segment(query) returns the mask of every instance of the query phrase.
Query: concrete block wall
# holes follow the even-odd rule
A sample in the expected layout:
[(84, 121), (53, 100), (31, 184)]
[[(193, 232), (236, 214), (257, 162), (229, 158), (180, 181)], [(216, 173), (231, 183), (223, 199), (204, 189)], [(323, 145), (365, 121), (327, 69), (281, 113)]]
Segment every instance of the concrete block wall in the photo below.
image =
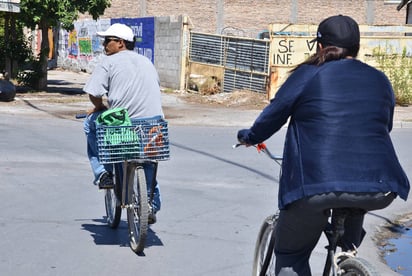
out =
[(179, 16), (180, 17), (155, 17), (155, 57), (154, 64), (158, 71), (162, 86), (175, 89), (180, 89), (181, 60), (182, 56), (181, 45), (183, 17)]

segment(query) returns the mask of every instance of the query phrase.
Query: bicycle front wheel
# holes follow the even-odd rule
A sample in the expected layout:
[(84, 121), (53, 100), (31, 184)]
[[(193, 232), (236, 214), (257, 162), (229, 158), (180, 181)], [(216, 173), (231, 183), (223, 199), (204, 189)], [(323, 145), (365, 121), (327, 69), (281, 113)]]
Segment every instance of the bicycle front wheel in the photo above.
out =
[(144, 170), (142, 166), (137, 166), (136, 168), (130, 169), (128, 179), (128, 187), (127, 196), (128, 200), (127, 213), (128, 225), (130, 244), (131, 249), (136, 253), (142, 253), (144, 249), (148, 228), (148, 219), (149, 211), (147, 191), (146, 180)]
[(258, 276), (275, 275), (275, 256), (274, 252), (275, 236), (275, 231), (274, 231), (277, 221), (278, 215), (271, 215), (265, 219), (260, 229), (257, 240), (254, 253), (253, 276)]
[(356, 257), (352, 257), (344, 260), (340, 263), (338, 265), (339, 269), (337, 270), (339, 271), (338, 275), (345, 276), (376, 276), (380, 275), (369, 262), (361, 258)]
[(114, 172), (114, 189), (105, 189), (105, 206), (107, 218), (107, 224), (112, 228), (117, 228), (120, 222), (121, 216), (121, 206), (120, 202), (121, 194), (121, 164), (115, 164), (113, 172)]

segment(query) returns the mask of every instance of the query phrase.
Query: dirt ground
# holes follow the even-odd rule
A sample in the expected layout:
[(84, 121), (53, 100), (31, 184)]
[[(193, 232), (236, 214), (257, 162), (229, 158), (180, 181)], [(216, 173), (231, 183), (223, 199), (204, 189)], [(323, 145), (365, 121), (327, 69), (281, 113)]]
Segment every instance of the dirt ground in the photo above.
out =
[[(196, 93), (178, 91), (164, 92), (177, 97), (185, 102), (189, 104), (197, 104), (206, 105), (210, 107), (226, 107), (240, 108), (248, 110), (262, 110), (269, 102), (266, 95), (267, 94), (248, 91), (236, 91), (232, 93), (222, 93), (211, 95), (204, 95)], [(17, 93), (16, 97), (22, 100), (33, 100), (57, 104), (68, 103), (85, 102), (89, 101), (87, 95), (83, 93), (77, 93), (73, 94), (49, 91), (51, 92)]]
[(204, 95), (196, 93), (181, 92), (176, 95), (183, 100), (188, 103), (197, 104), (204, 104), (215, 107), (220, 107), (218, 106), (227, 107), (240, 108), (250, 110), (260, 110), (264, 108), (269, 102), (265, 93), (259, 93), (243, 90), (239, 91), (235, 91), (231, 93), (220, 93), (212, 95)]
[[(82, 93), (82, 89), (90, 74), (79, 72), (74, 72), (60, 69), (48, 70), (48, 92), (42, 92), (30, 93), (28, 89), (22, 88), (18, 88), (18, 92), (16, 96), (16, 100), (12, 102), (0, 102), (0, 108), (10, 109), (14, 106), (20, 106), (24, 105), (36, 108), (41, 108), (46, 105), (47, 108), (54, 104), (60, 108), (54, 108), (54, 112), (59, 113), (58, 115), (75, 114), (72, 112), (84, 112), (90, 107), (87, 95)], [(173, 112), (167, 115), (172, 118), (180, 116), (179, 112), (179, 108), (185, 108), (196, 111), (197, 107), (209, 112), (214, 108), (218, 108), (218, 110), (236, 109), (238, 111), (250, 111), (252, 110), (261, 111), (269, 102), (266, 94), (242, 90), (229, 93), (205, 94), (192, 92), (178, 91), (164, 88), (162, 93), (173, 100), (165, 112)], [(412, 106), (403, 107), (397, 106), (395, 109), (394, 121), (401, 127), (412, 127)], [(178, 102), (183, 104), (177, 107), (174, 104)]]
[[(216, 109), (216, 111), (233, 109), (239, 112), (246, 111), (261, 111), (269, 102), (266, 94), (247, 91), (237, 91), (230, 93), (220, 93), (212, 95), (204, 95), (197, 93), (178, 91), (171, 91), (164, 89), (163, 94), (178, 101), (183, 104), (176, 108), (173, 104), (164, 106), (166, 114), (170, 118), (179, 117), (182, 106), (186, 110), (192, 109), (194, 111), (198, 108), (203, 110), (208, 109), (209, 114), (211, 109)], [(17, 108), (17, 109), (29, 106), (39, 109), (45, 108), (52, 109), (55, 115), (64, 117), (71, 116), (77, 113), (84, 113), (91, 107), (87, 95), (82, 92), (81, 88), (71, 87), (67, 89), (56, 86), (51, 86), (48, 92), (35, 92), (35, 93), (24, 91), (17, 92), (15, 101), (9, 102), (0, 102), (0, 110), (6, 109), (10, 111)], [(394, 127), (412, 127), (412, 106), (398, 106), (395, 108), (394, 121)]]
[[(167, 118), (174, 119), (183, 122), (182, 114), (187, 118), (193, 119), (194, 117), (198, 117), (198, 122), (203, 116), (213, 120), (219, 112), (225, 112), (223, 116), (227, 117), (231, 110), (244, 115), (249, 111), (260, 111), (269, 103), (265, 94), (247, 91), (238, 91), (231, 93), (223, 93), (212, 95), (203, 95), (196, 93), (177, 91), (163, 91), (163, 98), (167, 99), (163, 107)], [(10, 102), (0, 102), (0, 111), (13, 112), (34, 112), (33, 114), (39, 114), (35, 111), (43, 111), (56, 117), (73, 118), (75, 114), (85, 113), (92, 108), (87, 95), (83, 93), (79, 87), (77, 90), (71, 88), (70, 92), (60, 88), (58, 89), (49, 88), (49, 92), (37, 92), (19, 91), (16, 95), (15, 100)]]

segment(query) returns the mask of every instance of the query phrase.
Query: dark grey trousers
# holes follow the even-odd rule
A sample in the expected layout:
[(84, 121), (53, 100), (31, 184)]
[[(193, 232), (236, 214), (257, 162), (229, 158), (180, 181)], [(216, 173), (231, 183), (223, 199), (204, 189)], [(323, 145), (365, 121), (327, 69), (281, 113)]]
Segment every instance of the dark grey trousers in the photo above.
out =
[[(280, 211), (276, 229), (275, 253), (276, 257), (276, 275), (280, 275), (281, 269), (291, 268), (300, 276), (310, 276), (311, 272), (309, 264), (309, 258), (328, 222), (329, 213), (331, 208), (336, 208), (351, 207), (363, 209), (368, 211), (386, 208), (393, 201), (396, 196), (394, 193), (341, 193), (329, 193), (321, 194), (302, 199), (292, 203), (285, 209)], [(343, 239), (350, 241), (356, 246), (360, 245), (362, 238), (362, 227), (364, 214), (359, 214), (347, 218), (345, 222), (345, 233)]]

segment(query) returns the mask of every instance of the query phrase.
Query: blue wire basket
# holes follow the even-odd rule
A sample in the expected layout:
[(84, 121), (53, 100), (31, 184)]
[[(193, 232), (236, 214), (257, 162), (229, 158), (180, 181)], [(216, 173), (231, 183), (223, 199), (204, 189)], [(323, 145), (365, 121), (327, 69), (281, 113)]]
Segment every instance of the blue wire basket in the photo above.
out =
[(139, 161), (149, 160), (164, 161), (170, 159), (168, 127), (167, 121), (161, 118), (162, 119), (132, 119), (132, 126), (115, 126), (97, 125), (97, 138), (100, 163), (104, 164), (121, 162), (125, 160), (141, 160)]

